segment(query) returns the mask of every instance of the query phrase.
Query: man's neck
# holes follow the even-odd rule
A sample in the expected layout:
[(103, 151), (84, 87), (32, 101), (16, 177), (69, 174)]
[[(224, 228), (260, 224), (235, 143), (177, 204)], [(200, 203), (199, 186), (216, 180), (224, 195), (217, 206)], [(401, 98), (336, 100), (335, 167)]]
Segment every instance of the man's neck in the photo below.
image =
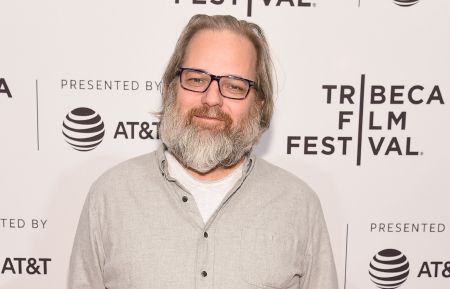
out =
[(243, 163), (245, 159), (245, 157), (242, 158), (242, 159), (235, 164), (229, 167), (220, 167), (222, 166), (217, 167), (210, 171), (205, 173), (200, 173), (190, 168), (183, 165), (183, 166), (187, 171), (190, 175), (197, 179), (204, 181), (212, 181), (221, 179), (229, 175)]

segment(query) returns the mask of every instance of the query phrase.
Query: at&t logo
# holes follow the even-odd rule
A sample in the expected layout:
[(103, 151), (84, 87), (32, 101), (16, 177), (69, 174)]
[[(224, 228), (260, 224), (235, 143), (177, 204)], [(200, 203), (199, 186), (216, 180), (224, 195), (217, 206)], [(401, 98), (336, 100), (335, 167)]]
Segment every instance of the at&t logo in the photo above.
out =
[(63, 127), (62, 132), (67, 143), (76, 150), (81, 151), (89, 151), (94, 149), (102, 142), (105, 132), (104, 124), (99, 114), (90, 108), (80, 107), (69, 112), (63, 122)]
[(416, 4), (420, 1), (418, 0), (393, 0), (394, 3), (399, 6), (404, 7), (408, 7)]
[(401, 252), (395, 249), (384, 249), (375, 255), (370, 263), (370, 267), (369, 272), (370, 278), (375, 285), (379, 288), (384, 289), (393, 289), (397, 288), (401, 285), (406, 281), (409, 274), (410, 268), (409, 263), (405, 255)]
[(48, 266), (52, 259), (50, 258), (37, 258), (15, 257), (8, 257), (4, 259), (3, 264), (1, 268), (0, 274), (10, 274), (14, 275), (18, 274), (35, 275), (48, 275)]

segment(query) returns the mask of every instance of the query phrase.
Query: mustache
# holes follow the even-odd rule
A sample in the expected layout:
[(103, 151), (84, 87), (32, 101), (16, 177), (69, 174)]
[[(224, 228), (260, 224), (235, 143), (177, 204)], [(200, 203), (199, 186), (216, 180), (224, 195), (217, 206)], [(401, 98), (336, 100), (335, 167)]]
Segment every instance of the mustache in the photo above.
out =
[(200, 117), (204, 117), (217, 119), (222, 121), (225, 123), (225, 127), (230, 127), (233, 121), (232, 120), (231, 116), (221, 110), (219, 107), (215, 106), (211, 107), (204, 106), (191, 109), (188, 113), (187, 118), (188, 124), (191, 124), (194, 116)]

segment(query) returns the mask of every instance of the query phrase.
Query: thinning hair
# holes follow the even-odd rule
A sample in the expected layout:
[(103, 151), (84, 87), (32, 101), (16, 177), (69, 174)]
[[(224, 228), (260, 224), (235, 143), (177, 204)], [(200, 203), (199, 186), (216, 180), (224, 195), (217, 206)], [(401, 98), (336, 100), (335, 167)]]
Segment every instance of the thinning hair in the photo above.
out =
[(269, 47), (262, 29), (256, 24), (243, 20), (239, 20), (232, 16), (228, 15), (217, 15), (211, 16), (199, 14), (193, 16), (182, 32), (178, 40), (174, 51), (170, 59), (163, 76), (163, 88), (162, 92), (163, 98), (162, 104), (163, 110), (160, 114), (160, 118), (164, 114), (164, 108), (175, 101), (176, 93), (175, 93), (177, 77), (177, 71), (181, 66), (184, 59), (187, 46), (194, 35), (201, 30), (213, 30), (215, 31), (228, 30), (243, 36), (250, 40), (254, 46), (257, 54), (256, 75), (256, 100), (260, 102), (260, 110), (261, 116), (260, 123), (261, 133), (269, 127), (273, 111), (273, 89), (272, 74), (273, 64), (271, 59)]

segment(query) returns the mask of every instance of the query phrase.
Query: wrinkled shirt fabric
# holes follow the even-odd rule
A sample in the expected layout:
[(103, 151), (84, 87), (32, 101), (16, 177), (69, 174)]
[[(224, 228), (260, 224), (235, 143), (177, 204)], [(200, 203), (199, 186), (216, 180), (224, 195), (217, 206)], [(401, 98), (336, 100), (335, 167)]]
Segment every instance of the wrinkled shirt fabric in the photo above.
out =
[(157, 151), (124, 162), (106, 172), (93, 184), (85, 202), (78, 225), (70, 262), (68, 285), (69, 289), (276, 289), (338, 289), (332, 251), (320, 203), (315, 193), (303, 182), (292, 174), (252, 155), (248, 157), (243, 169), (242, 176), (205, 224), (191, 194), (169, 175), (162, 145)]

